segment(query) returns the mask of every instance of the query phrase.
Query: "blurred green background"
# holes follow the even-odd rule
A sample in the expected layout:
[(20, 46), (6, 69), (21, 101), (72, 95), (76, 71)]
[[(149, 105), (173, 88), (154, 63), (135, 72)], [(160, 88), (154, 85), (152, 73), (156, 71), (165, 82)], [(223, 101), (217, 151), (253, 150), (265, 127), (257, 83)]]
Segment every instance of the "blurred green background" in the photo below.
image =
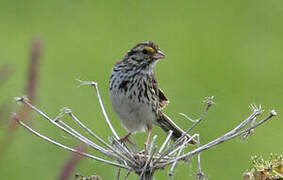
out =
[[(282, 79), (283, 57), (283, 2), (278, 0), (240, 0), (236, 1), (214, 0), (195, 1), (189, 0), (170, 1), (130, 0), (111, 1), (91, 0), (65, 0), (57, 1), (31, 0), (19, 1), (1, 0), (0, 11), (0, 66), (8, 63), (14, 72), (8, 82), (0, 88), (0, 102), (9, 101), (16, 110), (17, 106), (12, 101), (13, 97), (23, 95), (31, 44), (35, 38), (41, 39), (43, 46), (40, 64), (40, 75), (37, 98), (37, 106), (52, 117), (56, 117), (61, 107), (68, 106), (87, 124), (105, 139), (111, 135), (100, 111), (96, 97), (92, 89), (86, 87), (77, 89), (76, 78), (98, 81), (105, 106), (114, 125), (121, 136), (126, 133), (112, 110), (108, 93), (108, 83), (111, 70), (115, 62), (121, 59), (127, 51), (140, 41), (151, 40), (157, 43), (167, 56), (165, 60), (160, 61), (156, 68), (156, 73), (160, 86), (168, 96), (171, 103), (164, 111), (182, 127), (190, 127), (191, 123), (183, 118), (178, 113), (183, 112), (196, 119), (205, 107), (202, 103), (203, 97), (214, 95), (216, 103), (204, 120), (193, 132), (201, 134), (201, 144), (206, 143), (223, 134), (234, 127), (247, 117), (251, 112), (248, 106), (252, 103), (263, 104), (266, 116), (271, 109), (275, 109), (280, 115), (256, 130), (254, 135), (246, 141), (235, 139), (203, 153), (202, 158), (203, 170), (211, 180), (241, 180), (242, 173), (250, 167), (250, 156), (261, 155), (267, 157), (269, 153), (283, 153), (282, 131), (283, 123), (279, 118), (283, 107)], [(14, 138), (0, 159), (0, 179), (56, 179), (71, 153), (56, 147), (36, 137), (22, 128), (18, 128)], [(74, 170), (84, 175), (98, 174), (105, 179), (114, 179), (116, 170), (110, 166), (84, 158)], [(33, 114), (32, 126), (44, 134), (66, 144), (75, 146), (78, 142), (54, 128), (37, 115)], [(193, 179), (196, 172), (197, 162), (194, 158), (190, 165), (180, 164), (175, 174), (175, 179)], [(135, 142), (142, 145), (146, 136), (142, 132), (134, 136)], [(156, 173), (156, 179), (167, 179), (168, 169)], [(158, 134), (159, 143), (167, 136), (158, 128), (154, 128), (154, 134)], [(4, 136), (4, 126), (2, 123), (0, 138)], [(131, 175), (129, 179), (137, 179), (136, 175)]]

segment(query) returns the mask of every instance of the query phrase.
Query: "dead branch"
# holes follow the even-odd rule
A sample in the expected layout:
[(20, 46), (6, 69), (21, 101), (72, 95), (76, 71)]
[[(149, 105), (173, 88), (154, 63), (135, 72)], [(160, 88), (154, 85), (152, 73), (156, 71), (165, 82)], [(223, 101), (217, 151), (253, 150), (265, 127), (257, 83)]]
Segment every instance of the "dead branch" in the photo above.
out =
[[(252, 109), (251, 115), (229, 132), (202, 146), (199, 141), (199, 134), (195, 134), (189, 139), (187, 139), (186, 133), (188, 133), (201, 122), (212, 105), (214, 104), (213, 97), (210, 97), (205, 100), (206, 108), (200, 118), (196, 120), (192, 120), (185, 115), (184, 116), (195, 123), (175, 142), (170, 146), (170, 138), (172, 135), (172, 131), (170, 131), (159, 149), (155, 144), (157, 138), (156, 134), (152, 139), (148, 151), (144, 153), (139, 152), (130, 149), (127, 145), (120, 142), (119, 137), (109, 119), (101, 99), (97, 83), (79, 80), (82, 85), (89, 85), (93, 86), (96, 92), (99, 103), (107, 124), (114, 136), (109, 138), (111, 144), (107, 143), (83, 123), (79, 119), (69, 108), (63, 108), (58, 116), (53, 119), (36, 107), (32, 105), (26, 97), (19, 97), (15, 100), (22, 103), (55, 126), (88, 146), (101, 153), (104, 157), (108, 157), (112, 159), (111, 161), (83, 152), (78, 151), (53, 140), (39, 133), (20, 120), (16, 113), (14, 114), (13, 119), (26, 129), (40, 138), (53, 144), (59, 147), (79, 154), (85, 157), (93, 159), (103, 163), (111, 165), (118, 168), (116, 179), (120, 179), (120, 172), (122, 168), (128, 171), (125, 180), (131, 172), (136, 173), (139, 177), (140, 180), (152, 180), (155, 171), (164, 169), (167, 166), (171, 166), (169, 174), (169, 177), (172, 177), (178, 163), (178, 162), (187, 160), (193, 156), (197, 155), (198, 159), (198, 170), (197, 177), (201, 178), (205, 176), (201, 169), (200, 154), (204, 151), (239, 136), (246, 136), (257, 127), (263, 124), (277, 114), (273, 109), (267, 117), (260, 121), (256, 122), (256, 119), (264, 112), (260, 106), (251, 105)], [(91, 139), (86, 137), (65, 123), (63, 120), (65, 114), (69, 115), (79, 126), (84, 131), (91, 135)], [(197, 139), (198, 145), (196, 148), (188, 152), (183, 152), (185, 151), (187, 143), (193, 139)], [(101, 143), (103, 147), (94, 142), (95, 140)]]

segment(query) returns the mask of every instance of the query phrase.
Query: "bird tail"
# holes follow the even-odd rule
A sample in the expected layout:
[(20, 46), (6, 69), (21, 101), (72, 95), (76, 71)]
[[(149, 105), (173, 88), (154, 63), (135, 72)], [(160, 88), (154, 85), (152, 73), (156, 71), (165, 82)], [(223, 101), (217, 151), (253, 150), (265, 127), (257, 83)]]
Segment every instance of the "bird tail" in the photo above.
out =
[[(183, 133), (185, 133), (182, 129), (175, 124), (169, 117), (162, 112), (160, 110), (157, 120), (157, 124), (161, 129), (167, 133), (171, 130), (173, 131), (172, 136), (172, 138), (174, 141), (181, 137)], [(193, 139), (190, 142), (189, 140), (189, 144), (193, 145), (197, 144), (197, 141)], [(188, 134), (186, 135), (188, 139), (192, 137)]]

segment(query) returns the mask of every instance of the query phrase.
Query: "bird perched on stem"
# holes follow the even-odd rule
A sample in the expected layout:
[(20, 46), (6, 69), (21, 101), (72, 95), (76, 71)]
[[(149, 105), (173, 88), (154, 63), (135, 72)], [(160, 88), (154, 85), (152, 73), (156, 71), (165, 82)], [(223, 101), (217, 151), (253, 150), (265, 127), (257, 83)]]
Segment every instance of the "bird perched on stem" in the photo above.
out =
[[(131, 134), (136, 132), (148, 130), (146, 142), (145, 144), (148, 145), (153, 124), (157, 125), (163, 129), (167, 134), (171, 129), (173, 132), (172, 137), (174, 141), (183, 135), (184, 131), (180, 128), (161, 111), (169, 102), (162, 90), (158, 87), (158, 83), (154, 73), (154, 68), (159, 60), (165, 58), (165, 54), (161, 51), (157, 45), (152, 42), (149, 41), (145, 42), (139, 43), (130, 50), (126, 54), (122, 61), (117, 62), (112, 71), (109, 88), (112, 105), (116, 113), (124, 126), (129, 133), (120, 141), (126, 142)], [(189, 144), (196, 144), (196, 140), (191, 140)], [(186, 138), (191, 138), (188, 134)]]

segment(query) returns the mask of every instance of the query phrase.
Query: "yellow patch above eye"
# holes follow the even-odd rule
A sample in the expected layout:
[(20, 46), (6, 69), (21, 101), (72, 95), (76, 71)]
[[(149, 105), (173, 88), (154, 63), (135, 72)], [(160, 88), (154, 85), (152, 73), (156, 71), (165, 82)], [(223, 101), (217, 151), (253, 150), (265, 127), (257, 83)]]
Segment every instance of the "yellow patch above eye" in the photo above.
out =
[(147, 46), (146, 45), (145, 50), (146, 50), (152, 54), (155, 54), (156, 52), (156, 50), (151, 47)]

